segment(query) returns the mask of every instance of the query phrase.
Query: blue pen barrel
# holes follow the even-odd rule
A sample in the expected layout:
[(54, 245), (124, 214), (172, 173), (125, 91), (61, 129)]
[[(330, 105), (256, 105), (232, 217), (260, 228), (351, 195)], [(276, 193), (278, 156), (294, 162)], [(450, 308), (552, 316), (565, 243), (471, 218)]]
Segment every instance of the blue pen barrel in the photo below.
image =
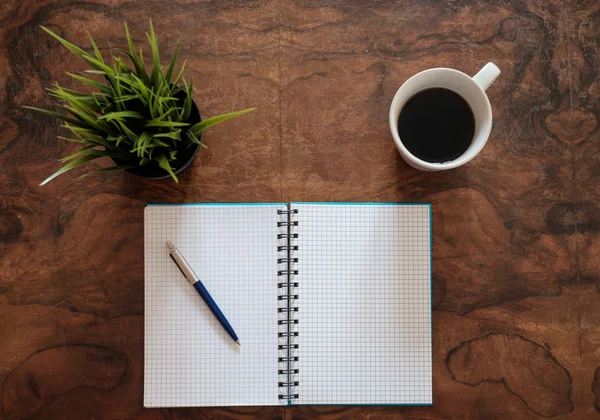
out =
[(193, 286), (197, 291), (200, 295), (219, 322), (234, 341), (239, 340), (235, 332), (224, 315), (221, 311), (212, 297), (199, 279), (198, 281), (193, 284)]

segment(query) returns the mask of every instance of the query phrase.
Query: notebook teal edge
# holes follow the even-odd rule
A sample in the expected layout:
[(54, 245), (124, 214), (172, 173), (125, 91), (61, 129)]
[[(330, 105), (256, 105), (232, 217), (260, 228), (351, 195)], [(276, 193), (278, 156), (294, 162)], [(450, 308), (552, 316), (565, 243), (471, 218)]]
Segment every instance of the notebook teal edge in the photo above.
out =
[(157, 207), (161, 206), (166, 207), (192, 206), (287, 206), (287, 203), (243, 203), (238, 202), (234, 203), (147, 203), (145, 207)]
[[(430, 300), (429, 304), (430, 308), (430, 334), (431, 344), (433, 340), (432, 335), (432, 280), (432, 247), (433, 237), (432, 226), (433, 222), (432, 215), (432, 204), (427, 202), (290, 202), (290, 206), (301, 204), (320, 205), (362, 205), (385, 206), (397, 205), (410, 206), (416, 206), (421, 205), (430, 207), (429, 208), (430, 257)], [(356, 407), (379, 406), (414, 407), (422, 406), (427, 407), (433, 406), (433, 402), (425, 404), (421, 403), (403, 404), (343, 404), (343, 406)], [(293, 406), (339, 406), (339, 404), (295, 404), (290, 400), (288, 400), (288, 405)]]
[[(430, 218), (429, 222), (430, 238), (430, 300), (429, 304), (430, 308), (430, 333), (432, 342), (432, 248), (432, 204), (425, 202), (290, 202), (289, 206), (301, 204), (316, 205), (362, 205), (385, 206), (397, 205), (398, 206), (414, 206), (425, 205), (429, 207), (429, 214)], [(166, 207), (187, 206), (279, 206), (284, 206), (288, 207), (288, 203), (147, 203), (146, 207), (157, 207), (162, 206)], [(432, 406), (432, 403), (426, 404), (413, 404), (344, 404), (343, 406), (357, 407), (378, 406)], [(287, 406), (337, 406), (340, 404), (294, 404), (291, 400), (287, 400)]]
[(304, 204), (313, 205), (384, 205), (382, 206), (400, 205), (413, 206), (426, 205), (431, 207), (431, 203), (423, 202), (290, 202), (290, 205)]
[(299, 407), (304, 406), (309, 406), (332, 407), (340, 406), (345, 407), (384, 407), (388, 406), (395, 407), (430, 407), (434, 404), (413, 403), (415, 404), (294, 404), (288, 402), (288, 405), (293, 406)]

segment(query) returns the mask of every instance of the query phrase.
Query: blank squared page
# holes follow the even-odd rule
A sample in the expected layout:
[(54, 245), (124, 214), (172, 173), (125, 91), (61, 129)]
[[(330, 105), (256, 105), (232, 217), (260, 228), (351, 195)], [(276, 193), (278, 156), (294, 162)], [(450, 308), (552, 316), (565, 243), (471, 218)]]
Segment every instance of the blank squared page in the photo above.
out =
[(299, 210), (294, 219), (299, 221), (297, 243), (298, 295), (298, 370), (298, 404), (367, 404), (432, 405), (431, 330), (431, 213), (429, 204), (406, 205), (387, 203), (376, 204), (292, 203), (291, 207)]
[[(278, 405), (278, 384), (277, 297), (278, 293), (277, 210), (286, 210), (285, 205), (222, 205), (148, 206), (145, 211), (145, 342), (144, 365), (144, 407)], [(165, 242), (171, 240), (193, 268), (238, 335), (242, 347), (236, 345), (210, 311), (193, 286), (188, 283), (170, 257)]]

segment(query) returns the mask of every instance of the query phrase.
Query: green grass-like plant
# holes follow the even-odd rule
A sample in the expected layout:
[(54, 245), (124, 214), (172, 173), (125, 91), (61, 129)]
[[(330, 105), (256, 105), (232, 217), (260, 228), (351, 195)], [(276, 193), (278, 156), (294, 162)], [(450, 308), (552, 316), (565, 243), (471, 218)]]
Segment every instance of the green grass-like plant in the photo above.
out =
[(181, 151), (194, 145), (206, 147), (200, 140), (202, 132), (208, 128), (234, 117), (250, 112), (252, 108), (213, 117), (192, 125), (189, 121), (192, 105), (193, 82), (186, 83), (183, 77), (186, 61), (175, 75), (175, 69), (180, 47), (179, 42), (166, 70), (161, 66), (157, 38), (150, 21), (150, 33), (146, 34), (151, 48), (152, 66), (147, 71), (141, 47), (136, 51), (129, 29), (125, 26), (128, 49), (121, 49), (133, 66), (127, 65), (122, 58), (112, 55), (111, 65), (105, 61), (92, 37), (88, 35), (93, 49), (93, 55), (67, 41), (47, 28), (40, 27), (56, 39), (71, 52), (88, 63), (92, 69), (84, 71), (89, 75), (68, 73), (72, 78), (92, 88), (93, 92), (88, 93), (62, 87), (57, 84), (47, 90), (50, 96), (62, 105), (61, 112), (27, 106), (25, 108), (37, 111), (62, 121), (62, 126), (69, 130), (72, 136), (58, 138), (82, 145), (80, 150), (60, 160), (65, 165), (39, 185), (44, 185), (58, 176), (70, 170), (102, 157), (112, 158), (118, 164), (94, 172), (130, 169), (150, 164), (157, 165), (177, 182), (176, 169), (172, 165)]

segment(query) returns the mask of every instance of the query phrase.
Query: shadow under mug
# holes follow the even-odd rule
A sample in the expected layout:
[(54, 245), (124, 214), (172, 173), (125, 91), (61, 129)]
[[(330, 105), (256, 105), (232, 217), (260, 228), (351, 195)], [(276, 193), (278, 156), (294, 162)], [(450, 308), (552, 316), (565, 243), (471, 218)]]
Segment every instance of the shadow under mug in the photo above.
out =
[[(475, 157), (484, 147), (491, 131), (492, 123), (492, 112), (490, 103), (485, 91), (496, 79), (501, 73), (498, 67), (492, 63), (488, 63), (472, 78), (466, 74), (454, 69), (444, 68), (435, 68), (423, 71), (411, 77), (400, 87), (395, 95), (390, 108), (389, 118), (390, 128), (397, 148), (404, 161), (414, 168), (424, 171), (437, 171), (455, 168), (465, 164)], [(423, 89), (442, 88), (451, 90), (458, 94), (467, 101), (475, 117), (475, 132), (470, 145), (462, 155), (452, 160), (441, 163), (434, 163), (425, 161), (413, 155), (404, 145), (399, 135), (398, 126), (399, 116), (406, 102)]]

